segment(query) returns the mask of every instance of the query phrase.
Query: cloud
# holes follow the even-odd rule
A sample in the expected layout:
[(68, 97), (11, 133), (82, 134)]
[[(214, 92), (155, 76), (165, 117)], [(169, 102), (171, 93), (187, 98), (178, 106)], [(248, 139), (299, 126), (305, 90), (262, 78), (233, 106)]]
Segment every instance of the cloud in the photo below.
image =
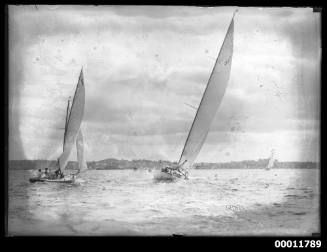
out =
[[(319, 162), (319, 134), (315, 131), (310, 130), (304, 131), (281, 130), (277, 132), (253, 132), (245, 134), (239, 134), (231, 132), (227, 137), (225, 133), (215, 132), (210, 132), (208, 138), (201, 151), (198, 160), (204, 160), (208, 162), (211, 160), (220, 160), (220, 162), (235, 160), (233, 161), (241, 160), (269, 158), (268, 157), (273, 145), (276, 150), (276, 158), (280, 161), (294, 160), (305, 161), (310, 160)], [(251, 156), (247, 153), (251, 150)], [(228, 152), (228, 156), (224, 155)], [(230, 141), (231, 138), (234, 141)]]
[[(14, 147), (10, 151), (19, 157), (17, 146), (21, 146), (28, 158), (60, 155), (62, 140), (62, 130), (68, 97), (73, 95), (80, 69), (83, 64), (86, 93), (86, 104), (83, 125), (88, 145), (88, 160), (97, 160), (111, 157), (165, 159), (176, 160), (179, 156), (196, 111), (184, 103), (197, 107), (200, 101), (225, 35), (234, 7), (219, 8), (142, 6), (138, 7), (110, 6), (39, 6), (37, 11), (33, 6), (9, 6), (10, 38), (10, 114), (12, 129), (10, 141)], [(211, 160), (246, 158), (246, 155), (265, 156), (267, 151), (260, 147), (260, 136), (266, 134), (265, 145), (269, 150), (281, 133), (284, 137), (287, 131), (299, 136), (305, 132), (312, 132), (307, 137), (314, 145), (319, 117), (319, 68), (320, 64), (319, 51), (319, 18), (312, 14), (311, 9), (301, 8), (240, 8), (235, 20), (234, 53), (230, 80), (223, 100), (213, 123), (200, 159)], [(288, 145), (276, 144), (286, 153), (284, 158), (299, 158), (298, 151), (307, 151), (301, 146), (291, 153), (287, 150), (295, 140)], [(229, 155), (215, 156), (217, 149), (228, 149)], [(247, 153), (241, 151), (247, 140), (251, 147)], [(238, 151), (243, 154), (235, 155)]]

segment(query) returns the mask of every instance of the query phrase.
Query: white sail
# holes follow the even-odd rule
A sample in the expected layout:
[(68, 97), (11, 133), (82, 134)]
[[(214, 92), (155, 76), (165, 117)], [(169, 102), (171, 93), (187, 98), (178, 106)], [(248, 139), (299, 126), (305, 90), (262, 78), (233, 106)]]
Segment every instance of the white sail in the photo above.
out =
[(70, 110), (68, 108), (67, 111), (69, 114), (65, 129), (64, 141), (63, 152), (59, 158), (59, 168), (63, 171), (66, 167), (70, 155), (78, 134), (83, 117), (84, 113), (85, 97), (85, 89), (84, 84), (83, 69), (81, 71), (75, 93)]
[(271, 169), (274, 165), (275, 160), (274, 157), (274, 152), (272, 149), (271, 155), (269, 159), (268, 165), (267, 165), (266, 169)]
[[(78, 167), (79, 172), (83, 171), (87, 169), (87, 164), (85, 158), (85, 149), (83, 132), (81, 126), (80, 129), (76, 138), (76, 151), (77, 155)], [(67, 126), (67, 124), (70, 113), (70, 108), (71, 110), (70, 103), (70, 98), (68, 101), (67, 107), (66, 120), (65, 129)], [(65, 134), (64, 136), (64, 144), (65, 142)]]
[(81, 172), (87, 169), (87, 164), (85, 158), (85, 152), (84, 139), (82, 130), (80, 127), (80, 129), (77, 136), (76, 140), (76, 144), (77, 156), (78, 166), (79, 172)]
[(233, 49), (234, 18), (233, 17), (228, 29), (222, 46), (210, 77), (205, 90), (190, 131), (188, 136), (182, 153), (179, 161), (179, 165), (185, 164), (188, 168), (191, 166), (199, 153), (209, 131), (210, 126), (221, 102), (224, 95), (229, 80), (231, 68)]

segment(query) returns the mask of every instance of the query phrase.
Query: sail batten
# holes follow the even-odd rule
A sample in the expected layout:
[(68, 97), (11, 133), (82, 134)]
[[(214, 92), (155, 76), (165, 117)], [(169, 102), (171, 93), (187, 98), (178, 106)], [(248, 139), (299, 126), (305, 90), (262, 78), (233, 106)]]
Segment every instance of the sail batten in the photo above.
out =
[(65, 129), (64, 143), (63, 148), (63, 152), (59, 158), (59, 168), (63, 171), (66, 167), (70, 154), (78, 135), (83, 117), (84, 113), (85, 99), (85, 89), (84, 84), (83, 69), (81, 71), (73, 99), (71, 106), (69, 111), (69, 104), (67, 108), (67, 113), (68, 117)]
[(204, 143), (209, 131), (212, 122), (224, 95), (229, 79), (231, 68), (233, 49), (234, 17), (233, 16), (217, 58), (209, 79), (205, 90), (198, 108), (190, 130), (187, 137), (183, 150), (178, 163), (183, 165), (185, 162), (188, 167), (192, 166)]

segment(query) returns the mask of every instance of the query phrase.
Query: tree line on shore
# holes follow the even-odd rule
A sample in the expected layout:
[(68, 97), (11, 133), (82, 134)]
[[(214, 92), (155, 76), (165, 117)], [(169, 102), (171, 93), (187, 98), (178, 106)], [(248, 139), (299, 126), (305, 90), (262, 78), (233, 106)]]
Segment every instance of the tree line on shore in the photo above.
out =
[[(142, 160), (129, 160), (109, 158), (104, 160), (87, 162), (88, 169), (106, 170), (123, 169), (158, 169), (162, 168), (166, 166), (176, 165), (176, 162), (172, 162), (165, 160), (159, 160), (157, 161), (141, 159)], [(227, 168), (231, 169), (235, 168), (240, 169), (258, 169), (266, 167), (269, 159), (260, 159), (258, 160), (250, 160), (236, 161), (216, 163), (196, 163), (194, 166), (195, 169), (222, 169)], [(34, 169), (42, 169), (46, 167), (55, 169), (58, 161), (52, 160), (10, 160), (9, 163), (9, 169), (25, 170)], [(318, 163), (314, 162), (297, 162), (293, 161), (283, 162), (279, 162), (277, 159), (274, 164), (274, 168), (317, 168), (319, 167)], [(68, 164), (67, 169), (77, 169), (77, 161), (70, 161)]]

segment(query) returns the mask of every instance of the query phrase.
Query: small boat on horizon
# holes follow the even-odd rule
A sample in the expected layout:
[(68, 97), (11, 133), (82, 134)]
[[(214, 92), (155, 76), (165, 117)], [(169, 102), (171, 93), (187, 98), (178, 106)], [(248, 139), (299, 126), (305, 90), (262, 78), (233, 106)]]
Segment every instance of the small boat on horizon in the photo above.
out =
[(273, 149), (272, 148), (271, 153), (267, 166), (266, 165), (265, 170), (269, 170), (274, 167), (275, 162), (274, 153), (275, 155), (275, 150)]
[[(80, 127), (83, 119), (85, 103), (85, 92), (83, 72), (83, 68), (82, 67), (80, 74), (71, 106), (70, 105), (70, 99), (68, 101), (64, 131), (63, 144), (63, 151), (57, 161), (56, 174), (50, 174), (46, 177), (39, 176), (30, 178), (29, 180), (31, 183), (38, 182), (46, 182), (67, 183), (71, 183), (75, 182), (77, 175), (82, 171), (87, 169), (87, 165), (85, 160), (84, 145), (84, 140), (83, 133), (81, 127)], [(75, 143), (77, 151), (78, 170), (76, 174), (63, 174), (67, 166), (72, 149)]]
[(217, 58), (198, 108), (182, 152), (179, 161), (176, 165), (165, 167), (155, 174), (154, 179), (158, 181), (171, 181), (179, 178), (188, 179), (188, 169), (192, 166), (204, 143), (208, 134), (212, 122), (225, 93), (226, 88), (229, 81), (230, 75), (233, 51), (234, 21), (234, 17), (237, 10), (234, 13), (226, 34), (224, 40)]

